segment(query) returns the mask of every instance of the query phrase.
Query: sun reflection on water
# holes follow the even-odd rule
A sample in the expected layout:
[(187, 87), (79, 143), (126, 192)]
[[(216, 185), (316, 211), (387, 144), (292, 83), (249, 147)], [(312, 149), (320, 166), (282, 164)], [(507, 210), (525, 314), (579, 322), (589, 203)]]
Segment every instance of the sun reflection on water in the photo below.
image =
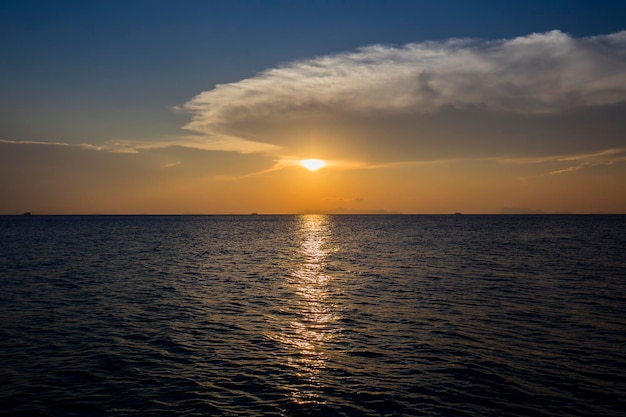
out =
[(295, 317), (279, 338), (289, 353), (287, 357), (287, 365), (295, 369), (300, 382), (292, 387), (292, 399), (298, 403), (316, 402), (322, 396), (318, 396), (316, 390), (322, 383), (321, 371), (326, 367), (328, 346), (339, 329), (337, 325), (340, 315), (329, 288), (331, 278), (326, 271), (326, 258), (332, 250), (329, 243), (331, 233), (329, 216), (321, 215), (306, 215), (300, 217), (300, 231), (302, 242), (297, 253), (300, 259), (289, 275), (288, 284), (295, 294), (293, 309)]

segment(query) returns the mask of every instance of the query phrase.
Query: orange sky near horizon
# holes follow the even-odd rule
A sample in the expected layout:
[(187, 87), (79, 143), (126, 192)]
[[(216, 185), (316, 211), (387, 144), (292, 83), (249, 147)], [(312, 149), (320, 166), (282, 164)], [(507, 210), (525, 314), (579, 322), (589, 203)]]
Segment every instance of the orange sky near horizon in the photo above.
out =
[(600, 165), (564, 173), (550, 173), (550, 164), (505, 164), (500, 162), (480, 160), (445, 161), (434, 163), (355, 168), (332, 165), (313, 172), (298, 166), (288, 166), (271, 170), (274, 161), (258, 155), (245, 155), (240, 163), (241, 155), (231, 155), (231, 161), (224, 161), (230, 153), (179, 152), (177, 163), (167, 162), (172, 152), (160, 151), (132, 154), (111, 153), (65, 147), (46, 147), (0, 144), (0, 146), (18, 148), (1, 155), (0, 174), (5, 178), (11, 176), (16, 179), (4, 186), (3, 193), (12, 197), (2, 203), (2, 214), (20, 214), (27, 211), (37, 214), (245, 214), (253, 212), (268, 214), (284, 214), (339, 209), (356, 212), (368, 212), (380, 210), (410, 214), (467, 213), (500, 213), (503, 208), (525, 208), (550, 212), (595, 213), (626, 213), (626, 167), (622, 164)]

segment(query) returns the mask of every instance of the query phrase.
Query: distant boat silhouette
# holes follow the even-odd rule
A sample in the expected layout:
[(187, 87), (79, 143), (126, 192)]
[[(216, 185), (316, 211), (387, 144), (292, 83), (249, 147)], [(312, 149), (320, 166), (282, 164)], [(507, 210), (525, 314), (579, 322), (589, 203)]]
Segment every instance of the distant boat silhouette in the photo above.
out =
[(26, 212), (22, 214), (25, 216), (31, 216), (31, 213), (30, 212)]
[(250, 214), (253, 216), (255, 216), (259, 214), (255, 212), (254, 212)]
[(462, 215), (462, 213), (460, 212), (455, 212), (454, 214), (455, 216)]

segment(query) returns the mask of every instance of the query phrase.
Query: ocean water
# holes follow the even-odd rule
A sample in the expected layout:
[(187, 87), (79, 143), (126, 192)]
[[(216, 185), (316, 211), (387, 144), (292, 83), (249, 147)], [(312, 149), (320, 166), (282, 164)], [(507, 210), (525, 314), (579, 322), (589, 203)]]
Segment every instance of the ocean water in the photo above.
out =
[(626, 407), (626, 216), (337, 216), (258, 216), (0, 216), (0, 414), (14, 416), (479, 416), (622, 416)]

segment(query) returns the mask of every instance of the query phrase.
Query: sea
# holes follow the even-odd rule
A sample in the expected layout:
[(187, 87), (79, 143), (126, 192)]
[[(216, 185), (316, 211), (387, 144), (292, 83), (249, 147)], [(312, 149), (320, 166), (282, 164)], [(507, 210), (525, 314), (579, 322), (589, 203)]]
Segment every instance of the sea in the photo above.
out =
[(0, 216), (0, 414), (8, 416), (623, 416), (626, 409), (626, 215), (265, 215), (219, 216), (32, 216)]

